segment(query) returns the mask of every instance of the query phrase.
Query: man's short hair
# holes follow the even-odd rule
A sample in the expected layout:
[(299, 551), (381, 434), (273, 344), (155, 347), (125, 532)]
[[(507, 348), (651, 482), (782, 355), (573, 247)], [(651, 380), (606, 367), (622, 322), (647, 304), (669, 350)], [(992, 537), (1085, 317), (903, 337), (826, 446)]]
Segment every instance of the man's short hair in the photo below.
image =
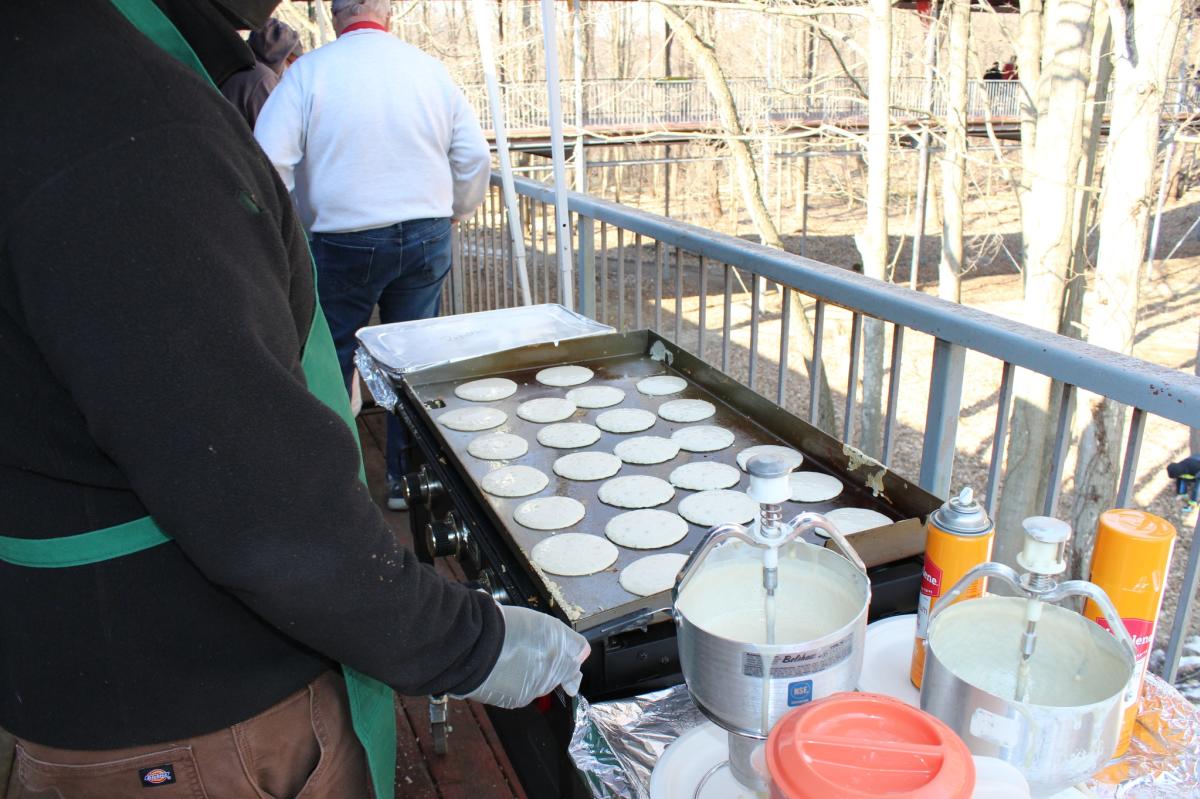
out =
[(332, 0), (332, 14), (336, 16), (345, 13), (351, 13), (355, 15), (361, 15), (366, 14), (385, 17), (390, 14), (390, 0)]

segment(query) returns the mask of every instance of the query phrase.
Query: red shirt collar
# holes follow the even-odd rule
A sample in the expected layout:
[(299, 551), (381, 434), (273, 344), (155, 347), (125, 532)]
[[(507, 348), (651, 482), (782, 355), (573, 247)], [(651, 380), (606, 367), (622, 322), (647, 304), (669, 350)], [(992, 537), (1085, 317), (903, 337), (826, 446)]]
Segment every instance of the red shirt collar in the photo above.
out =
[(387, 28), (378, 22), (368, 20), (353, 23), (342, 30), (338, 37), (357, 30), (368, 29), (373, 29), (385, 32), (389, 32)]

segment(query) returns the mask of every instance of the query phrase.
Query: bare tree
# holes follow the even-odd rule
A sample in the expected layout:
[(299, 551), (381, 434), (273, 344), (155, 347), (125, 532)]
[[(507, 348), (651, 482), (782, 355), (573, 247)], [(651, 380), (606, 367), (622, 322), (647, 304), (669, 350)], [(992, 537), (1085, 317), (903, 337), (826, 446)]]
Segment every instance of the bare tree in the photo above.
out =
[[(1140, 0), (1128, 23), (1130, 31), (1118, 31), (1118, 36), (1129, 43), (1129, 56), (1116, 56), (1105, 179), (1100, 204), (1100, 240), (1094, 285), (1087, 302), (1088, 341), (1118, 352), (1130, 353), (1136, 329), (1140, 264), (1146, 245), (1163, 98), (1182, 11), (1180, 0)], [(1075, 479), (1077, 496), (1072, 520), (1075, 531), (1073, 564), (1077, 574), (1086, 575), (1099, 514), (1112, 504), (1118, 476), (1125, 416), (1123, 407), (1105, 397), (1089, 396), (1081, 410), (1086, 423), (1080, 437)]]
[(941, 298), (956, 302), (961, 301), (961, 282), (964, 265), (963, 211), (966, 168), (968, 96), (968, 49), (970, 30), (970, 0), (947, 0), (943, 13), (947, 22), (948, 54), (944, 69), (946, 84), (945, 150), (942, 158), (943, 198), (943, 228), (941, 257), (939, 263), (938, 293)]
[[(1062, 316), (1066, 282), (1074, 249), (1074, 194), (1081, 161), (1084, 106), (1089, 87), (1093, 1), (1089, 0), (1051, 0), (1046, 6), (1045, 30), (1037, 93), (1036, 145), (1033, 153), (1032, 174), (1023, 203), (1025, 249), (1024, 268), (1025, 281), (1022, 314), (1025, 322), (1055, 331)], [(1003, 497), (998, 516), (997, 558), (1012, 563), (1021, 542), (1021, 520), (1042, 511), (1038, 501), (1045, 493), (1054, 401), (1051, 382), (1041, 374), (1020, 370), (1016, 382)], [(1020, 68), (1023, 72), (1032, 65), (1023, 58)]]
[[(672, 34), (689, 54), (704, 78), (709, 92), (717, 108), (724, 132), (724, 141), (730, 152), (743, 201), (757, 229), (762, 243), (768, 246), (784, 249), (777, 229), (764, 200), (755, 162), (728, 81), (711, 44), (700, 39), (693, 27), (672, 4), (663, 0), (652, 0), (661, 10)], [(801, 302), (792, 303), (794, 316), (792, 328), (799, 331), (804, 359), (810, 379), (820, 381), (818, 423), (824, 430), (833, 430), (836, 425), (831, 392), (820, 364), (813, 364), (811, 359), (813, 332)]]
[(1017, 45), (1018, 59), (1017, 66), (1021, 91), (1020, 122), (1022, 161), (1024, 167), (1021, 171), (1018, 195), (1022, 219), (1023, 249), (1028, 247), (1023, 231), (1029, 231), (1034, 223), (1032, 206), (1028, 201), (1028, 195), (1032, 188), (1032, 179), (1036, 154), (1038, 108), (1043, 106), (1038, 97), (1041, 68), (1043, 33), (1043, 0), (1019, 0), (1019, 35)]
[[(866, 227), (857, 241), (865, 275), (881, 280), (887, 280), (889, 171), (891, 158), (889, 132), (890, 125), (891, 53), (892, 47), (891, 0), (870, 0), (869, 50), (874, 55), (868, 76), (867, 209)], [(874, 317), (864, 320), (862, 391), (862, 427), (860, 441), (863, 450), (877, 457), (881, 451), (883, 366), (884, 346), (883, 323)]]

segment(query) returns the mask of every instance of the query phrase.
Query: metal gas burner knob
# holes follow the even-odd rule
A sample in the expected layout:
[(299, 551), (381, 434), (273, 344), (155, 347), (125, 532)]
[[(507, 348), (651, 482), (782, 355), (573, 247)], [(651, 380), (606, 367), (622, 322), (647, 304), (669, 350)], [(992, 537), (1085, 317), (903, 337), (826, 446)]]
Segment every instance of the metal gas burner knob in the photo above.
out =
[(426, 465), (421, 465), (417, 472), (408, 474), (403, 481), (403, 493), (410, 508), (418, 504), (429, 506), (443, 493), (443, 485)]
[(434, 557), (456, 556), (464, 551), (469, 537), (468, 530), (458, 519), (454, 513), (450, 512), (440, 520), (436, 519), (426, 524), (424, 528), (425, 541), (428, 552)]

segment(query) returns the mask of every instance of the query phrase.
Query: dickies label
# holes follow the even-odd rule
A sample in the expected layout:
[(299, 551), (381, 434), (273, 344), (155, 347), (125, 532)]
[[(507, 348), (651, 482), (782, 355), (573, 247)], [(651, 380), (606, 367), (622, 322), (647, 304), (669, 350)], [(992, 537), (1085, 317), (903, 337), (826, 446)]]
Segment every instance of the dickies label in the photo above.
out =
[(176, 781), (173, 764), (164, 764), (146, 768), (139, 770), (139, 775), (142, 787), (147, 788), (158, 787), (164, 785), (174, 784)]

